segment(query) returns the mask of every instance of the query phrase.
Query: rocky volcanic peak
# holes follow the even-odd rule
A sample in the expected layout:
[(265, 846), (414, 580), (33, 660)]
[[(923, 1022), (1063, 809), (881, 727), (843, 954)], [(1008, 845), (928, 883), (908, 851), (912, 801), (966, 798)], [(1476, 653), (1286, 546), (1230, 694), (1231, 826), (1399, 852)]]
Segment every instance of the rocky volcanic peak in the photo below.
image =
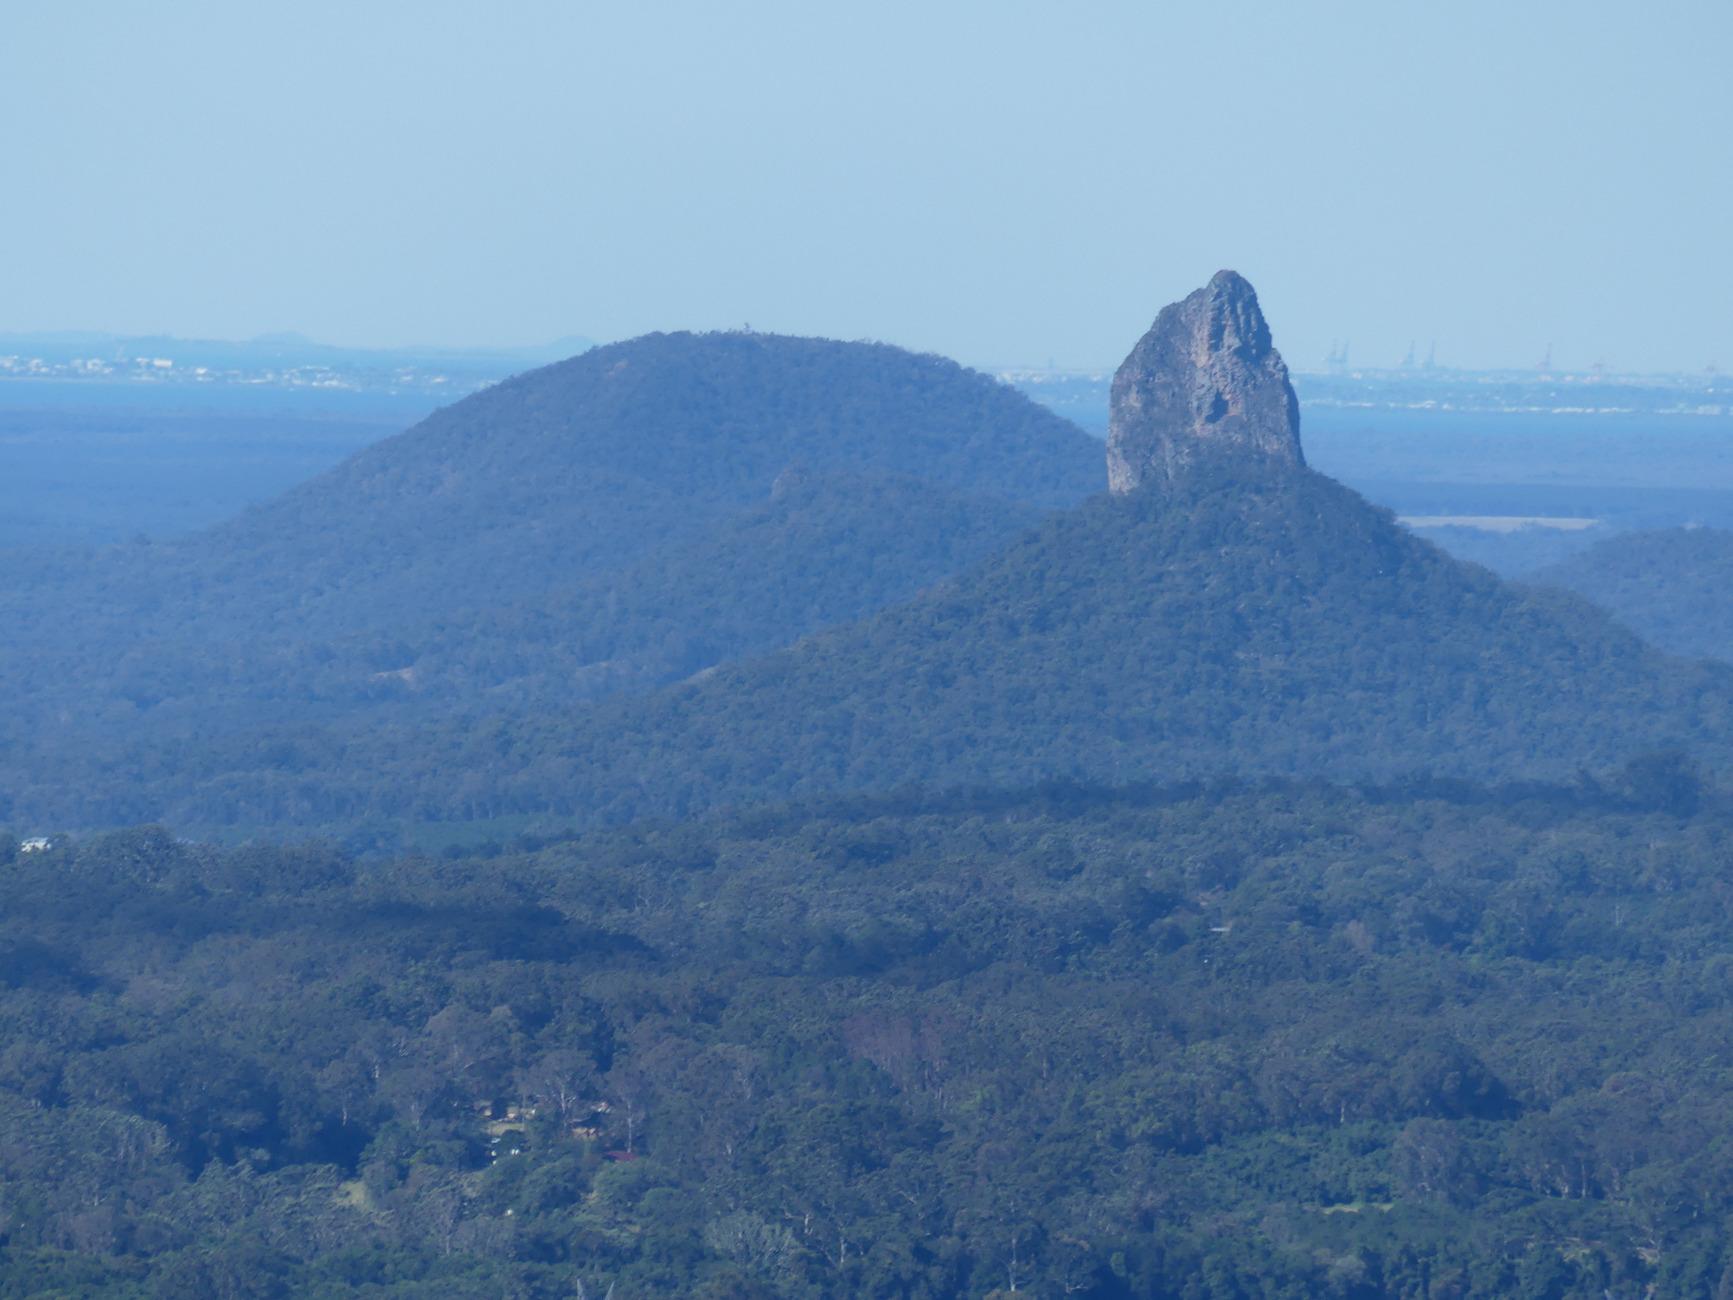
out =
[(1233, 271), (1223, 270), (1184, 300), (1164, 308), (1118, 370), (1112, 386), (1108, 463), (1110, 491), (1127, 493), (1148, 482), (1169, 483), (1197, 460), (1222, 456), (1247, 457), (1303, 466), (1297, 398), (1250, 283)]

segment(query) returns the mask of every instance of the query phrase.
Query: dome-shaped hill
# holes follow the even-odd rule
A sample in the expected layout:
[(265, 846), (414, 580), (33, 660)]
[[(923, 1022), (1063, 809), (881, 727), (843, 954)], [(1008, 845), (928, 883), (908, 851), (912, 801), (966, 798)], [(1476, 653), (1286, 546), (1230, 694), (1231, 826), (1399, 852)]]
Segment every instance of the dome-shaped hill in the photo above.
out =
[(1105, 485), (1098, 444), (1013, 389), (947, 359), (881, 344), (745, 333), (668, 333), (609, 345), (505, 381), (431, 416), (408, 435), (379, 444), (327, 479), (362, 486), (376, 479), (426, 491), (444, 490), (450, 473), (486, 478), (595, 469), (637, 477), (701, 497), (757, 500), (791, 459), (819, 468), (891, 471), (1048, 506), (1064, 506)]
[(45, 558), (39, 572), (19, 565), (0, 587), (0, 614), (52, 598), (69, 628), (87, 611), (146, 635), (334, 637), (426, 620), (432, 613), (536, 595), (634, 562), (665, 543), (697, 535), (732, 512), (767, 497), (778, 474), (795, 462), (811, 470), (897, 474), (1038, 507), (1072, 504), (1105, 485), (1100, 442), (1001, 383), (949, 361), (884, 345), (743, 334), (652, 334), (523, 374), (453, 404), (299, 487), (216, 528), (170, 544), (105, 552), (88, 561)]
[[(93, 736), (108, 744), (245, 729), (267, 719), (329, 717), (357, 701), (432, 706), (430, 655), (463, 706), (491, 710), (523, 696), (503, 682), (541, 681), (555, 700), (590, 693), (590, 680), (654, 684), (686, 657), (743, 653), (882, 606), (979, 555), (1045, 506), (1074, 502), (1105, 485), (1100, 443), (1003, 384), (951, 362), (882, 345), (745, 334), (668, 334), (616, 344), (514, 378), (451, 406), (279, 498), (220, 526), (178, 541), (81, 553), (15, 552), (0, 591), (0, 749), (42, 744), (72, 756)], [(758, 515), (791, 465), (823, 481), (862, 480), (880, 487), (804, 511), (821, 540), (809, 555), (801, 529), (780, 533)], [(499, 645), (505, 628), (534, 628), (536, 645)], [(41, 770), (34, 758), (0, 766), (0, 794), (15, 769)], [(612, 662), (596, 668), (584, 656), (592, 649)]]
[[(1001, 383), (947, 360), (883, 345), (741, 333), (649, 335), (526, 373), (465, 399), (195, 543), (211, 564), (285, 569), (300, 578), (297, 600), (323, 606), (336, 598), (349, 625), (414, 600), (533, 592), (573, 573), (614, 567), (767, 495), (777, 475), (794, 461), (815, 470), (890, 472), (1047, 507), (1071, 504), (1105, 485), (1099, 442)], [(367, 594), (353, 610), (342, 593)]]

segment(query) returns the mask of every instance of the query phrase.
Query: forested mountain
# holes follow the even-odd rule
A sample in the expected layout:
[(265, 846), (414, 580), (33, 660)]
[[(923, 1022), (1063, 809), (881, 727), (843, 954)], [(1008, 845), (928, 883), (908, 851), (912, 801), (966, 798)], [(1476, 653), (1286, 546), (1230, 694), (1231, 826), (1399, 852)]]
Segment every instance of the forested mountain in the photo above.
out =
[(584, 573), (618, 567), (762, 500), (785, 468), (903, 474), (975, 493), (1046, 506), (1070, 505), (1106, 484), (1098, 442), (1000, 383), (948, 361), (879, 345), (747, 334), (674, 334), (611, 345), (511, 379), (436, 412), (407, 432), (384, 440), (276, 500), (181, 542), (65, 558), (50, 570), (15, 563), (4, 579), (8, 601), (53, 599), (65, 616), (93, 608), (115, 619), (142, 618), (155, 628), (199, 618), (210, 631), (260, 633), (274, 617), (279, 630), (314, 636), (377, 629), (438, 607), (538, 594)]
[[(1700, 745), (1724, 758), (1733, 739), (1733, 671), (1669, 661), (1581, 600), (1518, 590), (1417, 540), (1350, 491), (1314, 473), (1235, 469), (1194, 476), (1181, 491), (1098, 499), (1041, 527), (963, 578), (905, 605), (759, 661), (728, 667), (700, 683), (545, 728), (543, 738), (570, 768), (580, 807), (666, 795), (658, 811), (770, 793), (936, 781), (994, 785), (1058, 776), (1117, 781), (1232, 771), (1330, 774), (1361, 779), (1419, 767), (1465, 774), (1531, 772), (1559, 775), (1665, 744)], [(679, 765), (681, 747), (705, 761)]]
[(148, 828), (0, 861), (0, 1294), (78, 1297), (335, 1296), (730, 1298), (1077, 1296), (1100, 1300), (1431, 1297), (1586, 1300), (1645, 1295), (1711, 1300), (1733, 1284), (1727, 887), (1728, 804), (1675, 758), (1560, 788), (1437, 785), (1354, 791), (1307, 785), (1120, 790), (1068, 787), (806, 807), (683, 826), (641, 826), (499, 858), (355, 862), (324, 848), (209, 851)]
[(1733, 533), (1715, 528), (1685, 528), (1626, 533), (1608, 539), (1570, 558), (1532, 573), (1527, 580), (1572, 589), (1603, 607), (1659, 647), (1678, 655), (1733, 661)]
[[(1672, 661), (1575, 596), (1511, 587), (1409, 535), (1387, 514), (1300, 463), (1295, 409), (1249, 284), (1227, 272), (1156, 322), (1163, 346), (1134, 351), (1123, 390), (1144, 395), (1114, 430), (1159, 473), (1023, 531), (1037, 509), (876, 471), (783, 470), (778, 489), (629, 565), (526, 599), (479, 606), (449, 597), (418, 620), (309, 647), (294, 639), (191, 678), (193, 699), (179, 709), (155, 646), (121, 661), (149, 713), (82, 733), (15, 726), (0, 782), (0, 814), (36, 826), (97, 826), (151, 820), (231, 835), (271, 827), (389, 827), (515, 819), (519, 824), (596, 825), (818, 794), (924, 785), (993, 787), (1062, 777), (1115, 783), (1239, 773), (1375, 779), (1421, 770), (1477, 777), (1560, 776), (1660, 747), (1686, 747), (1719, 765), (1733, 756), (1733, 668)], [(1196, 382), (1143, 372), (1150, 354), (1200, 359)], [(958, 576), (881, 612), (788, 646), (803, 633), (901, 599), (950, 572)], [(288, 726), (257, 709), (274, 688)], [(649, 697), (623, 694), (690, 677)], [(760, 348), (752, 336), (721, 345)]]
[(0, 576), (0, 747), (26, 768), (33, 748), (64, 758), (130, 746), (191, 745), (288, 721), (342, 721), (543, 707), (620, 689), (646, 689), (876, 609), (972, 562), (1056, 505), (1074, 503), (1105, 482), (1099, 443), (999, 383), (948, 362), (884, 346), (743, 334), (648, 336), (521, 376), (460, 402), (273, 502), (183, 541), (80, 551), (12, 551)]
[(325, 475), (201, 538), (204, 553), (253, 584), (263, 572), (295, 578), (289, 593), (265, 595), (298, 620), (331, 621), (348, 632), (462, 596), (464, 604), (542, 592), (575, 574), (617, 567), (763, 499), (787, 466), (911, 475), (972, 492), (1049, 506), (1071, 505), (1105, 483), (1098, 442), (1002, 384), (943, 359), (878, 345), (748, 334), (671, 334), (611, 345), (512, 379), (436, 413), (405, 435), (379, 443)]
[[(508, 381), (268, 506), (183, 543), (14, 559), (0, 604), (0, 866), (0, 1297), (292, 1296), (978, 1300), (1029, 1294), (1104, 1300), (1588, 1300), (1733, 1296), (1728, 844), (1733, 842), (1733, 665), (1672, 659), (1584, 599), (1459, 564), (1303, 461), (1293, 389), (1249, 283), (1227, 271), (1159, 317), (1115, 378), (1109, 449), (950, 363), (876, 347), (739, 335), (643, 339)], [(348, 845), (208, 847), (184, 836), (337, 831)], [(404, 858), (393, 845), (513, 840)]]
[(654, 688), (729, 659), (780, 647), (808, 632), (872, 612), (972, 564), (1037, 522), (1044, 513), (1032, 506), (900, 476), (808, 471), (797, 467), (784, 472), (766, 498), (683, 541), (666, 544), (618, 570), (567, 575), (542, 596), (478, 602), (479, 593), (457, 591), (389, 628), (308, 638), (289, 628), (277, 637), (219, 638), (198, 618), (156, 637), (61, 644), (65, 628), (20, 634), (0, 663), (12, 711), (0, 728), (22, 744), (46, 722), (97, 745), (137, 735), (156, 741), (248, 730), (286, 719), (362, 720), (478, 713), (579, 700), (619, 690)]
[(1240, 772), (1378, 779), (1423, 769), (1463, 775), (1567, 774), (1660, 747), (1686, 746), (1720, 763), (1733, 751), (1733, 669), (1671, 660), (1574, 595), (1512, 588), (1417, 539), (1347, 489), (1311, 472), (1240, 466), (1195, 474), (1174, 491), (1100, 498), (1045, 523), (962, 577), (864, 621), (657, 693), (529, 719), (352, 733), (302, 729), (199, 751), (140, 752), (108, 759), (129, 773), (114, 805), (43, 764), (15, 778), (18, 803), (44, 825), (137, 819), (154, 808), (178, 824), (202, 826), (520, 817), (592, 823), (844, 790), (887, 789), (907, 783), (992, 786), (1061, 777), (1116, 782)]

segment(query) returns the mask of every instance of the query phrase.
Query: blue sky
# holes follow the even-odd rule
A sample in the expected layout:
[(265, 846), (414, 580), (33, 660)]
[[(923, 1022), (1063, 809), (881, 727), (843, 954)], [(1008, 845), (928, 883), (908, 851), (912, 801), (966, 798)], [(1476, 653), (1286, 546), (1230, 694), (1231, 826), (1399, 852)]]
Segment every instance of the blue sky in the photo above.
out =
[(1289, 361), (1310, 369), (1342, 338), (1361, 364), (1395, 363), (1413, 339), (1451, 365), (1532, 365), (1550, 342), (1560, 365), (1689, 370), (1733, 359), (1733, 3), (1498, 3), (822, 3), (391, 3), (157, 3), (13, 6), (0, 35), (0, 330), (93, 328), (238, 338), (288, 328), (337, 343), (507, 345), (581, 334), (608, 340), (656, 329), (734, 327), (884, 339), (982, 364), (1113, 365), (1162, 304), (1230, 265), (1253, 279)]

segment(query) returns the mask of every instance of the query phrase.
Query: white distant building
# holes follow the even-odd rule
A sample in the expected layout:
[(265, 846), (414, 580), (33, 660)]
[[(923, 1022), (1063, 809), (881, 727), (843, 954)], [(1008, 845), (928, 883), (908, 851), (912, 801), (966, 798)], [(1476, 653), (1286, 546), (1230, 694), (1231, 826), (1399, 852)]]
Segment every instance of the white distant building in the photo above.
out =
[(51, 840), (47, 837), (32, 837), (22, 841), (19, 846), (19, 853), (29, 853), (45, 851), (51, 847)]

